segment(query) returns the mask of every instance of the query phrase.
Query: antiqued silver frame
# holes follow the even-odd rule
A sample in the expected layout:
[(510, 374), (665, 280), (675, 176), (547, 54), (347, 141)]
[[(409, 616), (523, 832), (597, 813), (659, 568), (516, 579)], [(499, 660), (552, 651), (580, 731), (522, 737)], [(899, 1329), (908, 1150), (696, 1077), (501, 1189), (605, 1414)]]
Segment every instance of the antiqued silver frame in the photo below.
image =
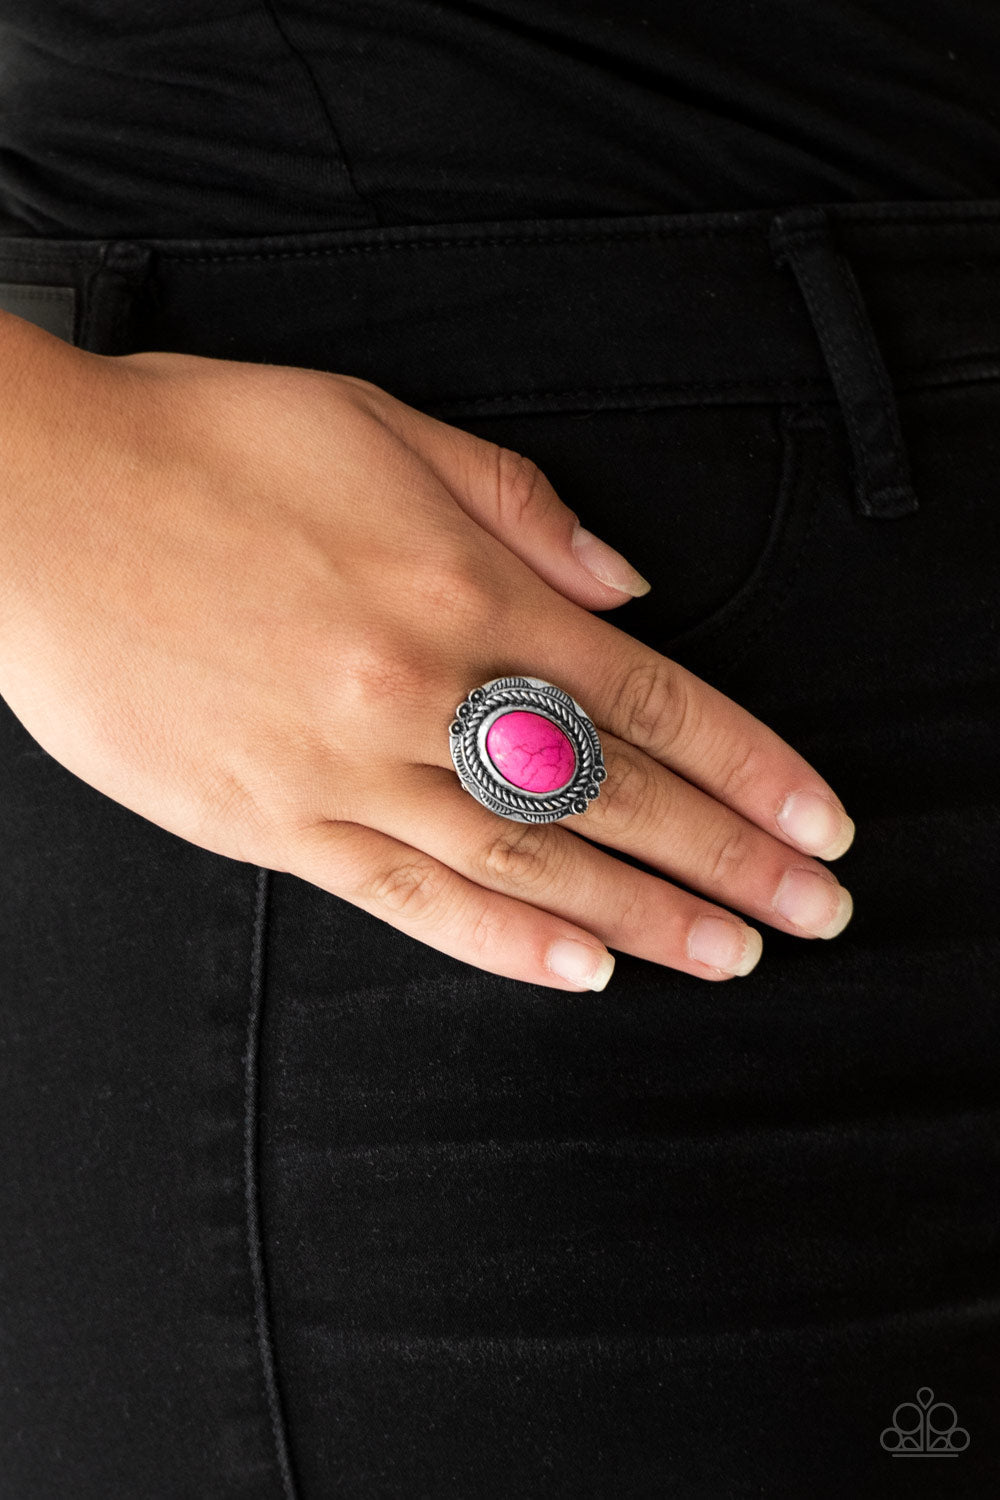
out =
[[(513, 676), (493, 679), (472, 690), (458, 707), (449, 731), (450, 754), (463, 787), (484, 806), (505, 818), (526, 823), (548, 823), (571, 814), (584, 813), (607, 775), (597, 730), (579, 703), (563, 690), (537, 677)], [(575, 751), (575, 771), (565, 786), (549, 793), (532, 793), (509, 782), (490, 761), (485, 745), (486, 733), (495, 719), (517, 708), (532, 712), (553, 721), (569, 738)]]

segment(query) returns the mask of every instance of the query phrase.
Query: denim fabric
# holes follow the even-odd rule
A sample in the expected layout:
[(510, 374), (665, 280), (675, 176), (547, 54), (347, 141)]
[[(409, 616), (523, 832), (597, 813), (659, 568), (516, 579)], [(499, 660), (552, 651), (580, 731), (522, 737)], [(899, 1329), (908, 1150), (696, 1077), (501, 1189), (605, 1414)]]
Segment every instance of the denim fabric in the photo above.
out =
[(0, 217), (18, 225), (11, 233), (50, 236), (248, 235), (465, 220), (688, 212), (824, 200), (973, 200), (993, 196), (1000, 181), (1000, 117), (995, 106), (1000, 55), (1000, 11), (985, 0), (696, 0), (488, 0), (229, 0), (131, 0), (0, 0)]
[[(997, 762), (1000, 421), (1000, 201), (793, 206), (795, 210), (421, 225), (226, 240), (0, 241), (0, 292), (100, 353), (155, 348), (336, 370), (369, 378), (420, 409), (533, 457), (585, 524), (636, 562), (654, 589), (611, 616), (616, 626), (689, 667), (769, 724), (826, 776), (858, 824), (855, 845), (835, 868), (856, 899), (854, 921), (833, 943), (802, 941), (763, 925), (764, 958), (750, 976), (716, 986), (622, 953), (607, 991), (572, 995), (493, 976), (439, 953), (309, 883), (202, 851), (117, 804), (61, 768), (0, 701), (0, 1489), (5, 1498), (521, 1500), (525, 1497), (993, 1497), (1000, 1482), (1000, 962)], [(880, 1439), (920, 1389), (951, 1405), (969, 1446), (899, 1459)]]

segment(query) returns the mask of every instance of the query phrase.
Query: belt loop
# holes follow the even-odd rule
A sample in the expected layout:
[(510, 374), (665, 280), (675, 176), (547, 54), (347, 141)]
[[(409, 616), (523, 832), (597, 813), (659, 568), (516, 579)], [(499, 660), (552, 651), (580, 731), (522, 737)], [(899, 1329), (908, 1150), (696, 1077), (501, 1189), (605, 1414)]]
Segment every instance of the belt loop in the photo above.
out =
[(133, 352), (131, 323), (136, 302), (146, 282), (151, 260), (151, 251), (147, 246), (129, 241), (107, 241), (102, 245), (99, 266), (87, 280), (79, 342), (81, 347), (95, 353), (115, 355)]
[(861, 514), (873, 518), (897, 518), (918, 510), (918, 501), (912, 482), (893, 389), (854, 273), (844, 254), (834, 242), (827, 213), (817, 206), (791, 208), (774, 216), (769, 231), (769, 243), (776, 265), (790, 264), (812, 320), (841, 407), (852, 449), (856, 505)]

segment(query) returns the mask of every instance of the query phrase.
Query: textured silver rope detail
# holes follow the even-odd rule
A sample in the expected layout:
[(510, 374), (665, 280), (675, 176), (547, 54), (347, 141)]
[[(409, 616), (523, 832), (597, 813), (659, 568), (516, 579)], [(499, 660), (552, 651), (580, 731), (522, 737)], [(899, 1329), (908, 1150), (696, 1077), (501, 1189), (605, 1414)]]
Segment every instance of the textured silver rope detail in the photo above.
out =
[[(591, 720), (569, 694), (554, 685), (518, 676), (496, 679), (473, 690), (456, 709), (456, 718), (450, 727), (450, 744), (453, 761), (464, 788), (488, 809), (518, 821), (533, 823), (554, 821), (570, 813), (583, 813), (599, 791), (599, 785), (606, 777), (599, 739)], [(504, 707), (538, 712), (562, 728), (575, 748), (575, 771), (566, 786), (551, 794), (531, 794), (508, 785), (478, 750), (477, 733), (484, 719)]]

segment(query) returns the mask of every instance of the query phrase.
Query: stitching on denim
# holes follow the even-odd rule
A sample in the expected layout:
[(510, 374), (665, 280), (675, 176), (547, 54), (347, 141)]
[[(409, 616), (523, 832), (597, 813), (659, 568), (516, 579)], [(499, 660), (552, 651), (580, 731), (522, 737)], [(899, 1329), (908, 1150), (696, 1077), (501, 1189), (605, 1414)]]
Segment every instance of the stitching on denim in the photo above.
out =
[[(976, 351), (967, 356), (957, 356), (951, 359), (937, 361), (921, 368), (920, 374), (924, 377), (919, 381), (909, 381), (905, 384), (899, 383), (896, 390), (905, 391), (955, 386), (995, 379), (1000, 375), (1000, 351)], [(980, 368), (966, 369), (967, 360), (987, 359), (994, 361)]]
[(759, 639), (788, 597), (807, 557), (810, 542), (817, 527), (822, 508), (819, 503), (823, 482), (829, 471), (829, 429), (821, 414), (817, 413), (818, 420), (799, 420), (795, 412), (782, 418), (786, 436), (793, 431), (812, 430), (821, 432), (818, 442), (819, 452), (806, 464), (801, 444), (794, 445), (797, 450), (796, 492), (789, 514), (789, 521), (795, 513), (804, 488), (803, 475), (812, 475), (812, 482), (807, 491), (808, 520), (805, 525), (789, 570), (777, 592), (770, 595), (771, 606), (746, 633), (727, 661), (727, 665), (739, 663)]
[(125, 284), (128, 294), (119, 296), (113, 305), (113, 318), (108, 334), (109, 352), (118, 353), (125, 346), (125, 336), (131, 322), (134, 305), (138, 290), (132, 278), (122, 277), (121, 272), (108, 274), (117, 274)]
[(713, 238), (745, 235), (764, 240), (765, 229), (742, 226), (715, 227), (687, 226), (664, 227), (616, 232), (604, 231), (559, 235), (458, 236), (435, 239), (401, 239), (372, 244), (316, 247), (311, 249), (234, 252), (216, 255), (173, 253), (167, 248), (156, 246), (158, 254), (170, 262), (209, 263), (237, 260), (281, 259), (377, 254), (397, 250), (414, 251), (491, 246), (513, 246), (532, 247), (567, 244), (575, 245), (684, 237), (697, 238)]
[(702, 382), (694, 381), (662, 381), (587, 388), (556, 388), (540, 390), (535, 389), (511, 392), (506, 389), (493, 395), (441, 398), (472, 405), (497, 400), (539, 400), (559, 397), (566, 398), (589, 397), (613, 394), (649, 394), (673, 390), (708, 391), (725, 389), (762, 388), (777, 391), (796, 391), (800, 388), (828, 384), (821, 377), (786, 380), (776, 385), (765, 377)]
[(962, 226), (980, 224), (988, 225), (1000, 223), (1000, 213), (991, 213), (967, 215), (954, 213), (935, 215), (931, 213), (924, 214), (914, 213), (898, 219), (882, 216), (851, 215), (845, 222), (850, 223), (858, 223), (878, 231), (890, 229), (899, 232), (908, 233), (911, 229), (922, 228), (929, 224), (938, 225), (945, 228), (955, 225)]
[(72, 264), (99, 263), (101, 242), (90, 248), (73, 250), (55, 251), (53, 247), (54, 242), (46, 240), (44, 249), (40, 249), (38, 254), (12, 252), (4, 244), (0, 236), (0, 270), (12, 265), (23, 266), (42, 270), (63, 268), (67, 262)]
[[(514, 247), (529, 248), (565, 245), (624, 243), (631, 241), (682, 238), (698, 238), (713, 239), (743, 235), (752, 243), (764, 239), (761, 231), (681, 229), (670, 231), (664, 229), (630, 233), (548, 237), (521, 235), (502, 237), (454, 237), (443, 239), (398, 240), (379, 244), (328, 246), (307, 249), (234, 252), (214, 254), (192, 254), (176, 252), (161, 246), (155, 247), (160, 258), (171, 263), (207, 264), (241, 261), (331, 257), (350, 255), (370, 256), (392, 251), (420, 251), (490, 247)], [(942, 246), (933, 258), (944, 260), (963, 260), (965, 253), (960, 246)], [(1000, 258), (1000, 249), (993, 251), (979, 250), (975, 252), (978, 259)], [(874, 224), (872, 228), (892, 228), (898, 230), (899, 226)]]
[(81, 304), (76, 335), (78, 346), (86, 350), (91, 349), (93, 341), (92, 336), (97, 318), (97, 305), (107, 259), (108, 243), (103, 243), (100, 248), (96, 264), (85, 272), (81, 282)]
[(761, 556), (757, 579), (745, 598), (736, 606), (731, 616), (723, 622), (726, 627), (738, 623), (756, 601), (768, 578), (773, 553), (779, 552), (793, 518), (802, 487), (802, 477), (805, 470), (803, 445), (794, 438), (799, 431), (811, 429), (814, 424), (800, 421), (796, 411), (783, 410), (779, 415), (779, 420), (783, 451), (782, 458), (782, 469), (776, 501), (776, 509), (781, 520), (771, 546)]
[(259, 1049), (264, 997), (264, 951), (266, 930), (269, 872), (265, 867), (256, 870), (255, 902), (251, 956), (251, 975), (245, 1063), (244, 1152), (246, 1227), (258, 1348), (277, 1462), (286, 1500), (297, 1500), (297, 1491), (292, 1469), (285, 1421), (278, 1387), (261, 1227), (258, 1150), (259, 1144)]
[[(774, 404), (786, 399), (795, 400), (802, 391), (809, 391), (815, 402), (836, 403), (838, 398), (828, 377), (819, 376), (773, 382), (766, 377), (703, 382), (667, 381), (592, 387), (507, 390), (473, 396), (444, 396), (425, 399), (426, 408), (470, 411), (483, 405), (507, 402), (536, 403), (551, 400), (597, 400), (620, 397), (668, 395), (672, 392), (710, 392), (728, 390), (760, 390), (768, 393), (756, 399), (748, 397), (742, 404)], [(1000, 349), (974, 350), (951, 359), (935, 360), (912, 367), (909, 373), (897, 382), (896, 392), (907, 393), (954, 383), (958, 384), (992, 379), (1000, 374)], [(986, 370), (967, 370), (965, 366), (969, 360), (991, 360)]]
[(979, 359), (990, 361), (1000, 360), (1000, 346), (993, 347), (964, 349), (959, 353), (943, 357), (929, 363), (921, 368), (928, 370), (935, 368), (942, 368), (965, 361)]
[[(803, 474), (809, 472), (803, 448), (796, 435), (800, 432), (822, 429), (826, 442), (827, 424), (817, 408), (805, 405), (783, 409), (779, 414), (779, 434), (782, 448), (779, 475), (774, 504), (776, 523), (750, 573), (734, 594), (711, 615), (693, 624), (667, 640), (664, 647), (667, 651), (692, 645), (696, 650), (739, 625), (770, 587), (791, 525), (794, 521), (803, 487)], [(727, 658), (727, 662), (738, 660), (742, 653), (744, 641)], [(797, 545), (803, 549), (809, 533), (808, 527)], [(764, 620), (769, 619), (774, 610), (769, 610)], [(813, 484), (813, 504), (817, 486)]]
[(15, 288), (17, 292), (29, 300), (42, 301), (57, 301), (64, 302), (66, 293), (75, 294), (75, 287), (69, 286), (48, 287), (26, 283), (11, 282), (7, 283), (0, 281), (0, 291), (6, 286)]
[[(433, 249), (481, 245), (521, 245), (578, 244), (648, 239), (695, 238), (742, 238), (766, 241), (770, 221), (713, 225), (675, 224), (623, 231), (600, 230), (560, 235), (467, 236), (433, 240), (397, 240), (374, 245), (322, 247), (309, 250), (241, 252), (215, 256), (171, 252), (168, 244), (153, 237), (148, 242), (161, 258), (175, 262), (203, 263), (224, 260), (275, 259), (379, 253), (400, 248)], [(982, 213), (940, 205), (928, 205), (906, 210), (905, 216), (866, 211), (854, 212), (855, 205), (836, 204), (826, 205), (840, 224), (879, 233), (884, 232), (906, 235), (932, 226), (945, 229), (1000, 225), (1000, 209)], [(52, 265), (93, 259), (96, 245), (57, 247), (55, 240), (39, 238), (38, 250), (11, 251), (0, 238), (0, 265), (17, 264), (35, 266), (49, 261)], [(960, 247), (943, 246), (938, 254), (954, 256), (961, 253)]]
[[(475, 236), (454, 236), (435, 239), (397, 239), (376, 244), (323, 247), (301, 250), (266, 250), (203, 255), (171, 252), (168, 246), (157, 245), (158, 254), (173, 262), (200, 263), (239, 260), (306, 258), (350, 254), (367, 255), (402, 249), (413, 251), (485, 246), (525, 246), (626, 242), (630, 241), (684, 238), (740, 238), (765, 243), (769, 224), (762, 222), (711, 226), (684, 224), (665, 225), (639, 229), (615, 231), (607, 229), (559, 235), (530, 234)], [(956, 214), (936, 218), (933, 214), (914, 214), (907, 220), (850, 215), (845, 222), (880, 231), (907, 232), (920, 229), (929, 224), (964, 227), (970, 224), (1000, 224), (1000, 213), (972, 217)], [(789, 237), (797, 236), (801, 231), (792, 231)], [(949, 253), (946, 246), (941, 253)]]

